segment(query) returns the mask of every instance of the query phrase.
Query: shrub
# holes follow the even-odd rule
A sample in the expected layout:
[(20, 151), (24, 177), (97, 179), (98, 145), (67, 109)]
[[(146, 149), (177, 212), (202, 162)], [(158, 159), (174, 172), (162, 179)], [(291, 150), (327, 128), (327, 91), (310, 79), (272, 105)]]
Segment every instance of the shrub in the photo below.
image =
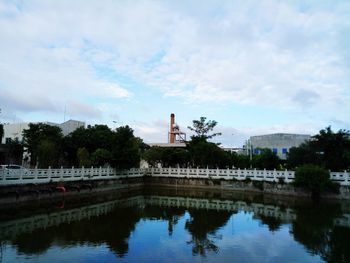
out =
[(303, 165), (298, 168), (295, 173), (295, 178), (294, 182), (295, 186), (303, 187), (311, 192), (313, 196), (318, 195), (322, 192), (327, 189), (327, 186), (332, 185), (332, 183), (330, 179), (330, 175), (328, 171), (320, 167), (315, 165), (307, 164), (308, 165)]

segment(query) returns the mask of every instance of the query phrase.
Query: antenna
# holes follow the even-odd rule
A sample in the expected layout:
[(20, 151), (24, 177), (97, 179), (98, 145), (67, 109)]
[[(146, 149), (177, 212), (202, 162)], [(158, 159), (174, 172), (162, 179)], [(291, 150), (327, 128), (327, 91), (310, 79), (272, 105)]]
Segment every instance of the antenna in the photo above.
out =
[(64, 121), (65, 123), (66, 113), (66, 104), (65, 102), (64, 113)]

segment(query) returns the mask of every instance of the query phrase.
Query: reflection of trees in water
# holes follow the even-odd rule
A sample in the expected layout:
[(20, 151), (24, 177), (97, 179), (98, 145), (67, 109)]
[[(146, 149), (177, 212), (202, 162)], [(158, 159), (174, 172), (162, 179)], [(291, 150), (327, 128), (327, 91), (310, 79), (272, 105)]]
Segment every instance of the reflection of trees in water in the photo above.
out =
[(205, 256), (207, 252), (212, 252), (217, 253), (219, 248), (215, 244), (215, 239), (222, 239), (216, 233), (218, 229), (226, 224), (233, 212), (228, 212), (209, 210), (201, 210), (189, 209), (190, 219), (186, 221), (185, 227), (192, 236), (192, 240), (187, 243), (189, 244), (193, 244), (192, 253), (196, 255), (198, 254), (204, 256)]
[(269, 231), (274, 232), (279, 230), (282, 224), (282, 220), (277, 217), (271, 216), (260, 215), (256, 218), (260, 219), (261, 223), (267, 225), (269, 229)]
[(327, 263), (341, 263), (350, 262), (350, 229), (344, 227), (334, 226), (334, 220), (342, 216), (341, 207), (337, 204), (317, 203), (319, 204), (311, 204), (307, 206), (301, 206), (296, 208), (297, 218), (295, 222), (293, 222), (291, 231), (294, 235), (294, 239), (304, 245), (309, 252), (321, 256)]
[[(54, 244), (61, 246), (89, 244), (96, 246), (105, 244), (121, 258), (128, 252), (128, 240), (138, 221), (142, 218), (153, 220), (166, 220), (168, 224), (168, 231), (171, 236), (174, 228), (178, 221), (185, 214), (186, 208), (149, 206), (139, 208), (117, 208), (108, 214), (56, 226), (36, 230), (31, 233), (21, 234), (11, 241), (17, 248), (19, 253), (32, 254), (42, 254)], [(342, 212), (339, 204), (329, 203), (307, 204), (303, 203), (293, 208), (297, 216), (291, 227), (291, 231), (296, 241), (304, 245), (309, 252), (318, 255), (328, 263), (341, 263), (350, 262), (350, 229), (334, 225), (335, 219), (341, 218)], [(205, 256), (209, 252), (217, 253), (219, 249), (216, 243), (222, 237), (217, 234), (218, 229), (224, 226), (233, 212), (199, 209), (188, 209), (190, 217), (185, 224), (185, 229), (191, 234), (191, 240), (186, 243), (192, 245), (192, 254)], [(278, 218), (259, 214), (255, 218), (268, 226), (270, 231), (276, 231), (280, 228), (282, 221)]]
[(171, 207), (160, 207), (162, 208), (155, 206), (146, 206), (143, 212), (143, 217), (149, 219), (164, 220), (168, 221), (168, 232), (170, 237), (172, 235), (174, 226), (178, 223), (179, 219), (185, 214), (185, 209), (183, 208)]
[(31, 233), (21, 234), (11, 242), (16, 245), (19, 253), (32, 254), (40, 254), (46, 251), (54, 243), (59, 244), (63, 246), (69, 244), (86, 244), (101, 245), (105, 243), (119, 256), (122, 257), (128, 252), (128, 239), (136, 224), (141, 218), (140, 213), (137, 209), (129, 208), (118, 208), (109, 214), (73, 222), (69, 224), (65, 223), (59, 226), (45, 229), (38, 229)]

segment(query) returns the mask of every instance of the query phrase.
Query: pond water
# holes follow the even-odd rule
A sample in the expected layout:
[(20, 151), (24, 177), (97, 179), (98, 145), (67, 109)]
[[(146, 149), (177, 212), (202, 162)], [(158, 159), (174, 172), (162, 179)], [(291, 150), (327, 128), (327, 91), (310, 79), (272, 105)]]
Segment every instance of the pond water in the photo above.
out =
[(346, 262), (350, 262), (350, 207), (348, 203), (340, 202), (325, 202), (315, 203), (303, 200), (293, 199), (280, 200), (258, 196), (190, 191), (179, 191), (150, 189), (126, 194), (111, 195), (90, 199), (62, 200), (52, 203), (6, 208), (0, 209), (0, 262), (163, 262)]

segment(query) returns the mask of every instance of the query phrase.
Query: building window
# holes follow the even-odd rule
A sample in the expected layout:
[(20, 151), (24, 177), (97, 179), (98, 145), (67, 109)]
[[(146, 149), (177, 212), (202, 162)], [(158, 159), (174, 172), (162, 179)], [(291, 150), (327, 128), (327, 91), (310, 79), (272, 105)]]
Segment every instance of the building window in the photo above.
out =
[(283, 154), (287, 154), (288, 153), (288, 149), (287, 148), (283, 148), (282, 151)]
[(278, 153), (278, 149), (277, 148), (273, 148), (273, 150), (272, 150), (274, 154), (277, 154)]

